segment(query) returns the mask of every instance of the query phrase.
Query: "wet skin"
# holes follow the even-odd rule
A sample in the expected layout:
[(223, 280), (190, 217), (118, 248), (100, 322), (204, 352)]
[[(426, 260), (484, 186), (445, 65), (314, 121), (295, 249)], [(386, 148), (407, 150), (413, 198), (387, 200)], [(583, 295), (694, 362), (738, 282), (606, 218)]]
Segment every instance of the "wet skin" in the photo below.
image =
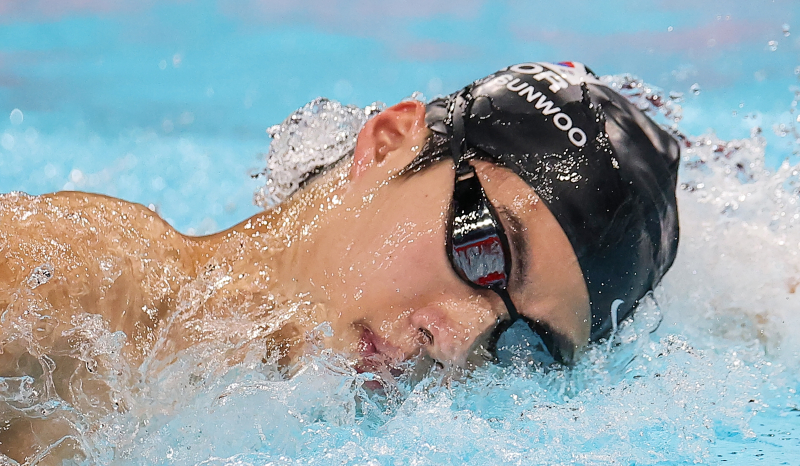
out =
[[(450, 265), (444, 248), (446, 216), (453, 190), (453, 164), (444, 161), (415, 174), (396, 176), (417, 154), (430, 134), (424, 124), (425, 105), (407, 101), (388, 109), (370, 121), (361, 132), (353, 159), (324, 175), (277, 209), (261, 213), (224, 232), (201, 238), (180, 235), (148, 208), (103, 196), (69, 192), (33, 197), (6, 194), (0, 200), (0, 312), (4, 312), (0, 336), (0, 377), (41, 374), (43, 355), (57, 363), (53, 377), (57, 394), (72, 404), (68, 379), (88, 375), (76, 358), (75, 316), (98, 314), (106, 320), (109, 331), (123, 331), (127, 337), (121, 352), (135, 369), (145, 362), (172, 360), (178, 352), (208, 341), (224, 339), (235, 349), (240, 341), (257, 340), (269, 350), (282, 347), (285, 365), (303, 352), (303, 336), (324, 320), (335, 330), (325, 345), (363, 360), (362, 368), (381, 362), (393, 363), (424, 352), (444, 364), (462, 365), (477, 338), (507, 316), (501, 300), (491, 292), (473, 289), (457, 277)], [(589, 299), (577, 260), (563, 230), (532, 189), (511, 171), (478, 160), (474, 164), (488, 197), (501, 214), (518, 267), (512, 271), (510, 292), (521, 314), (544, 323), (563, 336), (562, 349), (567, 355), (580, 350), (589, 339)], [(59, 427), (32, 420), (21, 420), (0, 432), (0, 452), (18, 460), (28, 457), (62, 433)], [(34, 288), (28, 280), (35, 267), (52, 265), (53, 277)], [(111, 405), (102, 384), (84, 386)], [(34, 340), (17, 339), (22, 327), (31, 329)], [(231, 350), (229, 361), (235, 364), (238, 352)]]
[[(325, 283), (323, 294), (315, 297), (327, 305), (328, 317), (336, 332), (331, 345), (345, 351), (355, 351), (366, 328), (369, 339), (366, 344), (393, 359), (403, 359), (422, 350), (444, 363), (463, 364), (468, 350), (477, 337), (493, 327), (497, 319), (506, 318), (506, 310), (495, 293), (475, 290), (458, 278), (450, 266), (444, 247), (446, 217), (453, 190), (453, 164), (444, 161), (410, 176), (397, 177), (397, 173), (415, 157), (429, 134), (424, 124), (424, 106), (409, 101), (386, 111), (363, 128), (337, 209), (331, 209), (315, 234), (297, 243), (298, 262), (292, 276), (306, 276), (315, 284)], [(522, 255), (521, 244), (512, 244), (516, 264), (528, 263), (526, 269), (512, 271), (510, 293), (521, 313), (534, 320), (540, 319), (566, 338), (561, 343), (567, 355), (581, 348), (589, 338), (589, 311), (588, 296), (578, 262), (562, 228), (534, 192), (524, 181), (508, 170), (478, 160), (473, 163), (490, 200), (500, 212), (512, 243), (516, 235), (526, 239), (527, 251)]]

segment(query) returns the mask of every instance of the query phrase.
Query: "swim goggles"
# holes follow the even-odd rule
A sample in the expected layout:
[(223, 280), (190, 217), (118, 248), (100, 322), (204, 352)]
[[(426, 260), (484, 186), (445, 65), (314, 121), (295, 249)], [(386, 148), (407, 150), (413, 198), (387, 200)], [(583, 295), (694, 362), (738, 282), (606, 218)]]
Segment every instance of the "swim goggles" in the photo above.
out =
[(498, 343), (502, 335), (519, 320), (525, 322), (533, 333), (533, 339), (541, 340), (537, 346), (545, 348), (550, 356), (536, 359), (551, 359), (558, 362), (564, 362), (561, 353), (555, 345), (553, 334), (543, 325), (520, 314), (510, 296), (508, 289), (512, 261), (507, 237), (494, 207), (486, 196), (475, 170), (468, 162), (480, 152), (476, 149), (465, 150), (464, 115), (469, 109), (471, 99), (467, 89), (458, 94), (451, 108), (450, 117), (452, 128), (451, 150), (456, 168), (454, 192), (447, 227), (446, 248), (451, 265), (460, 278), (474, 288), (490, 290), (500, 297), (508, 311), (509, 318), (498, 321), (484, 344), (484, 348), (493, 361), (498, 361)]

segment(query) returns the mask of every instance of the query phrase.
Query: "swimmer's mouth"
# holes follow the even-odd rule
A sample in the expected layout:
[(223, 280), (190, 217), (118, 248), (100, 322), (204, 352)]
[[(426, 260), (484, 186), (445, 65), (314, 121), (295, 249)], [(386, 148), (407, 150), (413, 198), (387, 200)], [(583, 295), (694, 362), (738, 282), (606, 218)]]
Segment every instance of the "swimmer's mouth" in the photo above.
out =
[(358, 346), (359, 352), (362, 357), (367, 358), (379, 353), (376, 343), (376, 337), (372, 331), (366, 326), (362, 324), (361, 331), (360, 340)]
[(392, 354), (397, 353), (398, 349), (393, 347), (378, 336), (366, 325), (360, 325), (361, 333), (358, 348), (359, 359), (354, 367), (357, 372), (362, 373), (366, 372), (379, 373), (386, 371), (394, 372), (394, 366), (398, 361)]
[(359, 356), (358, 360), (352, 367), (359, 373), (369, 373), (375, 375), (374, 379), (365, 381), (363, 386), (370, 390), (379, 391), (394, 390), (390, 387), (396, 387), (400, 378), (420, 380), (435, 366), (441, 369), (443, 365), (421, 351), (411, 355), (406, 354), (399, 348), (393, 346), (377, 335), (365, 324), (359, 324), (360, 338), (358, 346)]

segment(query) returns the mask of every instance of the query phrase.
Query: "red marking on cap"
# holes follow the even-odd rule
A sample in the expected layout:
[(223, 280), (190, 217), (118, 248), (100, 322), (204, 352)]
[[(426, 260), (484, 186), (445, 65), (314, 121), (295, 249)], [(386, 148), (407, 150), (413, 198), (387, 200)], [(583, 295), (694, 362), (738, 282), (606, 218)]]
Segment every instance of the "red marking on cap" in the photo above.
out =
[(564, 62), (559, 62), (558, 65), (573, 68), (575, 67), (573, 63), (574, 62), (568, 61)]

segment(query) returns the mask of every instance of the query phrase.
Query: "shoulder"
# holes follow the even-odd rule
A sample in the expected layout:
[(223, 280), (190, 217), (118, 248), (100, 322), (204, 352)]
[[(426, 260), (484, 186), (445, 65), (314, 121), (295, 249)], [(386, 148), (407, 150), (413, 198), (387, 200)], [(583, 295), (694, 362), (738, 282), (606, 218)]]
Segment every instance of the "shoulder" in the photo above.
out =
[[(109, 321), (112, 331), (121, 330), (130, 336), (135, 335), (138, 327), (151, 328), (159, 321), (143, 310), (160, 311), (185, 281), (190, 279), (196, 271), (196, 243), (177, 232), (154, 212), (144, 206), (105, 196), (75, 192), (62, 192), (38, 196), (14, 193), (0, 195), (0, 314), (6, 307), (6, 319), (22, 318), (27, 309), (37, 309), (69, 327), (72, 317), (86, 314), (100, 314)], [(0, 327), (0, 352), (5, 331), (13, 330)]]
[(125, 242), (146, 242), (154, 240), (170, 243), (185, 243), (186, 239), (157, 214), (141, 204), (133, 203), (103, 195), (78, 192), (61, 192), (36, 196), (17, 192), (0, 195), (0, 245), (11, 236), (23, 241), (34, 241), (38, 239), (59, 240), (82, 239), (89, 245), (115, 240)]
[[(82, 225), (111, 223), (128, 227), (143, 223), (156, 228), (160, 232), (173, 229), (153, 211), (142, 205), (103, 195), (79, 192), (68, 191), (34, 196), (19, 192), (0, 194), (0, 219), (19, 225), (35, 224), (41, 222), (73, 223), (77, 226)], [(10, 226), (4, 222), (3, 227)]]
[(76, 192), (61, 192), (52, 194), (33, 196), (22, 193), (0, 194), (0, 257), (0, 275), (4, 275), (2, 269), (17, 269), (18, 273), (30, 273), (29, 269), (38, 264), (62, 265), (71, 269), (84, 265), (133, 260), (142, 264), (167, 257), (175, 257), (184, 267), (189, 266), (186, 255), (192, 248), (191, 242), (175, 230), (153, 211), (141, 205), (101, 195)]

